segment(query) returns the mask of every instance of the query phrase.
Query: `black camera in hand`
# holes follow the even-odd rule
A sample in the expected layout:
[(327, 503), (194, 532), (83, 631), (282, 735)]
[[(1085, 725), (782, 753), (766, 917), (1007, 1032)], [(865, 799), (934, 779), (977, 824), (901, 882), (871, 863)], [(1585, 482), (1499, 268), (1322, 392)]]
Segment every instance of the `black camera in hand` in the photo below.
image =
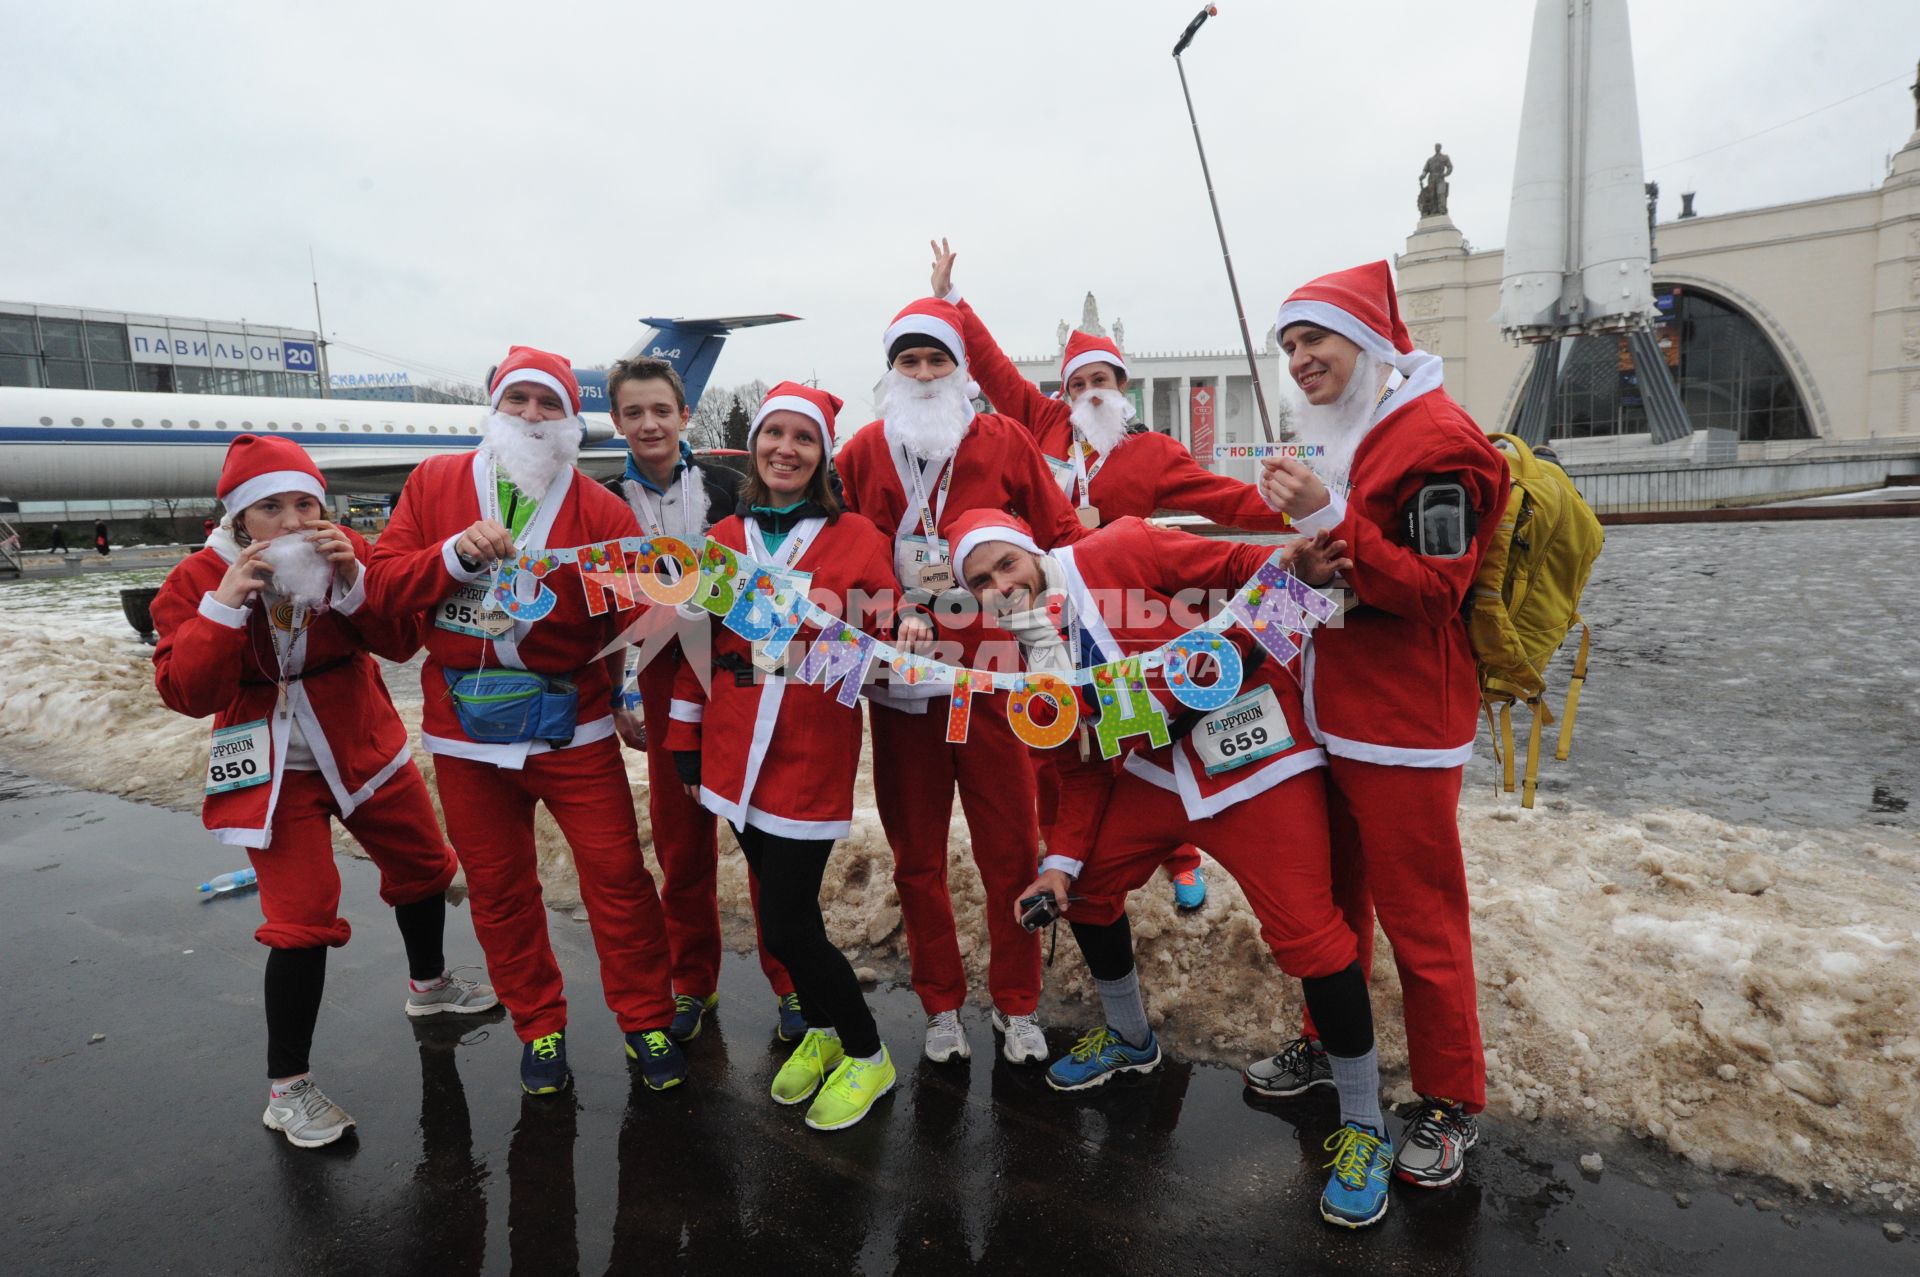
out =
[(1020, 908), (1019, 920), (1024, 929), (1030, 932), (1057, 920), (1061, 914), (1061, 908), (1053, 893), (1045, 891), (1020, 899), (1019, 903)]

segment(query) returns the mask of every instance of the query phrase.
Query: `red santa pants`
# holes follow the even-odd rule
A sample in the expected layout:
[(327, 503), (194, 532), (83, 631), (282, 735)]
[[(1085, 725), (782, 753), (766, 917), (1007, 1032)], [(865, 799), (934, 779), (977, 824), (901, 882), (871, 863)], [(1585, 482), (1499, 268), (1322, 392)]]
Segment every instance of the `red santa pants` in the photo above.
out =
[(927, 714), (913, 715), (869, 701), (877, 807), (895, 859), (894, 876), (907, 933), (913, 986), (928, 1015), (959, 1009), (968, 992), (947, 881), (949, 825), (956, 787), (969, 829), (972, 856), (983, 880), (989, 948), (988, 983), (994, 1006), (1006, 1015), (1030, 1015), (1037, 1006), (1040, 983), (1040, 937), (1021, 928), (1013, 912), (1020, 890), (1032, 881), (1038, 865), (1035, 797), (1027, 747), (1015, 737), (1004, 713), (1004, 696), (976, 698), (967, 743), (947, 743), (945, 701), (937, 697)]
[[(1029, 754), (1033, 767), (1036, 787), (1040, 838), (1045, 842), (1051, 843), (1058, 810), (1059, 788), (1058, 770), (1050, 754), (1030, 749)], [(1163, 867), (1170, 880), (1201, 866), (1200, 850), (1189, 842), (1172, 849), (1163, 860)]]
[[(321, 772), (288, 768), (283, 775), (268, 847), (248, 850), (258, 879), (259, 897), (265, 921), (255, 932), (256, 941), (273, 948), (294, 949), (346, 945), (352, 932), (349, 923), (337, 914), (341, 883), (333, 851), (330, 820), (338, 816), (338, 806)], [(440, 831), (424, 781), (410, 760), (342, 822), (380, 871), (380, 898), (390, 906), (412, 903), (445, 891), (457, 867)]]
[[(1335, 897), (1359, 941), (1362, 964), (1371, 975), (1375, 914), (1391, 946), (1402, 987), (1412, 1087), (1422, 1095), (1455, 1100), (1474, 1113), (1485, 1105), (1485, 1069), (1473, 965), (1467, 887), (1456, 819), (1464, 767), (1432, 769), (1381, 765), (1332, 756), (1327, 777)], [(1308, 1037), (1315, 1036), (1310, 1017), (1304, 1026)]]
[[(646, 731), (649, 784), (648, 801), (654, 852), (661, 871), (660, 900), (664, 911), (671, 958), (672, 985), (676, 993), (703, 997), (717, 990), (722, 948), (717, 896), (718, 847), (715, 816), (687, 795), (677, 777), (667, 739), (673, 682), (678, 665), (678, 651), (659, 655), (640, 671), (638, 680)], [(760, 966), (779, 999), (793, 992), (793, 983), (781, 964), (770, 955), (759, 931), (759, 879), (749, 872), (749, 891), (755, 918)]]
[(1097, 925), (1114, 922), (1124, 911), (1127, 893), (1149, 882), (1169, 846), (1191, 841), (1213, 857), (1238, 882), (1260, 925), (1262, 935), (1282, 972), (1301, 979), (1334, 974), (1356, 961), (1357, 939), (1333, 901), (1324, 783), (1316, 767), (1200, 821), (1189, 818), (1178, 795), (1127, 771), (1116, 779), (1084, 867), (1072, 890), (1087, 898), (1070, 906), (1067, 919)]
[(665, 1028), (673, 1015), (669, 951), (661, 906), (638, 840), (637, 823), (617, 739), (607, 738), (587, 745), (529, 755), (521, 771), (442, 754), (436, 758), (437, 783), (449, 835), (466, 873), (475, 931), (487, 959), (489, 976), (522, 1041), (531, 1041), (565, 1027), (568, 1017), (561, 973), (550, 944), (535, 855), (534, 803), (543, 802), (570, 846), (600, 966), (605, 997), (624, 1033)]

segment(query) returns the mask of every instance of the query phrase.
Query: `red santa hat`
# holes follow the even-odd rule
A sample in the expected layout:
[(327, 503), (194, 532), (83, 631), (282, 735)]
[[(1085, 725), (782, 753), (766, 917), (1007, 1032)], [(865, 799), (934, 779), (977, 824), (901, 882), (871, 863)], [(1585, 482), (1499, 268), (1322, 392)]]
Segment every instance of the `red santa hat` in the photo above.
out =
[(1280, 309), (1277, 327), (1279, 333), (1296, 324), (1310, 324), (1344, 336), (1369, 353), (1395, 365), (1415, 349), (1399, 311), (1395, 287), (1387, 261), (1382, 260), (1322, 276), (1296, 290)]
[(324, 500), (326, 493), (325, 477), (305, 451), (296, 443), (283, 437), (240, 434), (229, 446), (218, 483), (217, 497), (232, 515), (260, 500), (283, 492), (299, 492)]
[(963, 569), (968, 555), (981, 545), (996, 542), (1007, 542), (1035, 554), (1043, 553), (1034, 541), (1029, 527), (1020, 517), (1003, 510), (982, 508), (966, 511), (957, 518), (950, 528), (953, 550), (951, 561), (957, 569)]
[(504, 392), (510, 385), (519, 382), (533, 382), (553, 390), (567, 406), (570, 415), (578, 415), (581, 408), (581, 393), (569, 360), (563, 356), (525, 346), (512, 346), (506, 359), (496, 367), (489, 384), (489, 403), (497, 409)]
[(764, 420), (772, 413), (778, 411), (793, 411), (803, 414), (815, 422), (824, 432), (823, 442), (827, 451), (832, 451), (837, 413), (845, 405), (843, 400), (825, 390), (792, 381), (783, 381), (772, 388), (760, 405), (751, 423), (748, 436), (750, 443)]
[[(898, 350), (912, 348), (917, 345), (938, 344), (955, 360), (961, 374), (969, 377), (967, 391), (970, 399), (978, 396), (978, 386), (969, 376), (963, 332), (963, 321), (956, 305), (940, 299), (928, 297), (909, 303), (894, 319), (884, 334), (883, 347), (890, 366)], [(901, 341), (914, 336), (930, 338), (930, 342)]]
[(1069, 336), (1062, 358), (1060, 377), (1063, 386), (1077, 369), (1093, 363), (1108, 363), (1116, 368), (1123, 379), (1130, 375), (1117, 345), (1106, 337), (1075, 331)]

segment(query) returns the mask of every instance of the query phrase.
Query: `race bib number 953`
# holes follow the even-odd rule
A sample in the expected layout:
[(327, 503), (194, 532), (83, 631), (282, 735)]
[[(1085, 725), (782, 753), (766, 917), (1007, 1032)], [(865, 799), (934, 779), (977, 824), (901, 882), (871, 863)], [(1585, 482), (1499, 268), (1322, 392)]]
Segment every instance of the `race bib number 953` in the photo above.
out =
[(485, 605), (487, 590), (486, 583), (462, 584), (436, 606), (433, 623), (437, 628), (477, 638), (497, 638), (513, 628), (513, 619), (504, 612)]

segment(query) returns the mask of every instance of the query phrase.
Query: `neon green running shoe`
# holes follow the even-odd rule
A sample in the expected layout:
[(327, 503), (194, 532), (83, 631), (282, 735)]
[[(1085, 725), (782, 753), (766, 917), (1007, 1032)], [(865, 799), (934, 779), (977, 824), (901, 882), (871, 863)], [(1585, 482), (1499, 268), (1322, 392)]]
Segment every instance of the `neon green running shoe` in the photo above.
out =
[(844, 1053), (840, 1039), (817, 1029), (809, 1029), (776, 1075), (771, 1086), (771, 1096), (779, 1104), (792, 1106), (811, 1098), (843, 1058)]
[(812, 1129), (826, 1131), (844, 1129), (862, 1120), (878, 1099), (893, 1088), (897, 1074), (884, 1045), (877, 1063), (854, 1058), (844, 1058), (823, 1085), (805, 1117), (806, 1125)]

